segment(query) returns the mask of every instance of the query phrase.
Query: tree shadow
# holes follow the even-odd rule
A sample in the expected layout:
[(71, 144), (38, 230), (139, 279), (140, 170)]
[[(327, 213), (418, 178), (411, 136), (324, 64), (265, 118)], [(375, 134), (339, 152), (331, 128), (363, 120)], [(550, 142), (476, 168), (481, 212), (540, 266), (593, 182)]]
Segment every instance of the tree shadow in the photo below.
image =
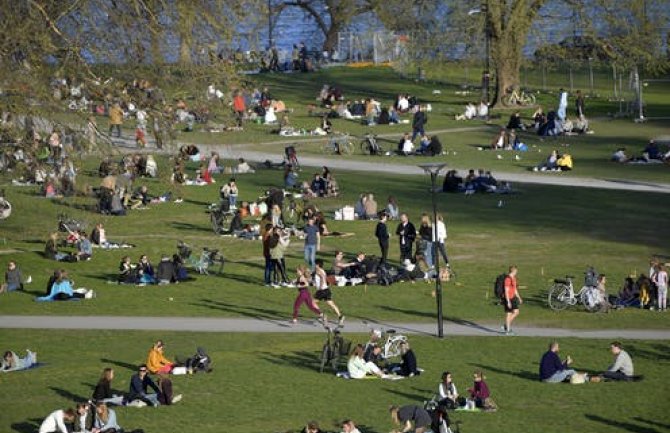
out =
[(69, 391), (58, 387), (50, 386), (49, 389), (53, 391), (60, 396), (68, 400), (76, 402), (84, 402), (88, 400), (88, 398), (86, 397), (80, 396)]
[(114, 360), (106, 358), (101, 358), (100, 361), (104, 363), (113, 364), (113, 365), (127, 369), (131, 371), (135, 371), (138, 368), (139, 364), (131, 364), (126, 362)]
[(208, 206), (212, 203), (211, 202), (201, 201), (185, 198), (184, 197), (184, 202), (187, 203), (202, 206)]
[(265, 361), (276, 365), (292, 367), (318, 372), (319, 370), (321, 360), (320, 357), (320, 353), (316, 352), (300, 351), (296, 351), (294, 352), (281, 354), (268, 352), (259, 352), (259, 358)]
[(645, 349), (634, 345), (628, 346), (627, 351), (634, 357), (638, 358), (642, 358), (654, 361), (666, 361), (670, 360), (670, 345), (661, 343), (650, 344), (652, 350)]
[(244, 283), (257, 285), (260, 283), (258, 279), (248, 275), (228, 273), (224, 271), (221, 275), (223, 277)]
[(479, 330), (488, 333), (499, 334), (499, 331), (496, 329), (490, 328), (469, 320), (456, 318), (445, 317), (445, 321)]
[(15, 431), (19, 433), (33, 433), (39, 430), (40, 424), (41, 426), (42, 419), (36, 418), (32, 418), (23, 422), (11, 424), (11, 428)]
[(661, 423), (656, 421), (650, 420), (640, 417), (633, 417), (634, 420), (640, 422), (648, 424), (659, 427), (665, 429), (670, 429), (670, 424)]
[(184, 222), (172, 221), (170, 224), (171, 227), (178, 230), (187, 230), (200, 231), (204, 232), (213, 233), (212, 228), (203, 226)]
[(385, 305), (378, 304), (377, 307), (383, 310), (399, 313), (406, 315), (413, 316), (428, 318), (434, 318), (436, 313), (430, 312), (420, 311), (401, 308)]
[[(396, 395), (407, 399), (414, 402), (419, 401), (429, 400), (434, 396), (431, 394), (424, 394), (412, 393), (408, 392), (389, 388), (385, 388), (385, 391), (391, 394), (395, 394)], [(408, 379), (403, 379), (406, 380)]]
[(108, 282), (112, 282), (117, 285), (119, 278), (119, 274), (117, 273), (98, 273), (96, 274), (86, 274), (85, 276), (88, 278), (95, 279)]
[(498, 367), (476, 363), (468, 363), (475, 367), (480, 368), (485, 371), (490, 371), (527, 380), (530, 380), (535, 382), (539, 382), (539, 377), (538, 373), (533, 372), (529, 371), (515, 371), (505, 370)]
[(242, 316), (257, 319), (268, 321), (284, 327), (289, 328), (290, 326), (287, 321), (288, 313), (270, 309), (251, 306), (235, 305), (210, 299), (200, 299), (198, 303), (190, 303), (192, 305), (238, 314)]
[(660, 433), (659, 430), (626, 422), (618, 421), (598, 416), (599, 415), (586, 414), (585, 417), (590, 420), (604, 424), (609, 426), (618, 428), (627, 432), (642, 433)]

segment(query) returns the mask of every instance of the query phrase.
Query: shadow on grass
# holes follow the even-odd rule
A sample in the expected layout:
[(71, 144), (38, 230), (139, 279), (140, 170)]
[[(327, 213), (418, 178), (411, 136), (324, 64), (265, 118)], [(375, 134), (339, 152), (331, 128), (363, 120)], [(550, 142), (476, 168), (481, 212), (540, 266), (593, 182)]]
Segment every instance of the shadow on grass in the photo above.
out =
[(119, 278), (119, 274), (117, 273), (98, 273), (94, 274), (86, 274), (85, 276), (88, 278), (95, 279), (107, 282), (111, 282), (115, 284), (118, 284)]
[(636, 358), (642, 358), (654, 361), (666, 361), (670, 360), (670, 345), (668, 344), (657, 343), (649, 345), (653, 350), (643, 349), (636, 346), (632, 345), (627, 349), (630, 353), (630, 354)]
[(260, 359), (273, 364), (283, 366), (294, 367), (317, 372), (319, 371), (321, 361), (319, 352), (297, 351), (295, 352), (280, 354), (268, 352), (261, 352), (259, 355)]
[(236, 305), (210, 299), (200, 299), (198, 303), (190, 303), (192, 305), (238, 314), (245, 317), (269, 321), (281, 326), (288, 328), (290, 327), (287, 320), (288, 316), (286, 312), (251, 306)]
[(50, 386), (49, 389), (53, 391), (60, 396), (76, 403), (79, 402), (84, 402), (88, 400), (88, 398), (83, 396), (80, 396), (69, 391), (58, 387)]
[(40, 424), (41, 426), (42, 419), (36, 418), (32, 418), (27, 421), (19, 423), (15, 423), (11, 425), (12, 430), (21, 433), (33, 433), (39, 430)]
[[(403, 398), (405, 398), (413, 402), (428, 400), (433, 397), (433, 394), (429, 393), (424, 394), (414, 393), (387, 388), (384, 390), (390, 394), (394, 394)], [(415, 388), (412, 389), (419, 391), (423, 391), (422, 390)], [(405, 379), (402, 381), (411, 380), (411, 378)]]
[(208, 206), (212, 203), (211, 202), (201, 201), (185, 198), (183, 203), (187, 203), (202, 206)]
[(597, 415), (586, 414), (585, 417), (590, 420), (597, 422), (613, 427), (615, 427), (627, 432), (644, 433), (660, 433), (660, 431), (656, 429), (644, 426), (634, 424), (601, 417)]
[(214, 234), (211, 227), (207, 227), (183, 222), (173, 221), (169, 224), (172, 228), (180, 230), (189, 230), (206, 232)]
[(526, 380), (530, 380), (535, 382), (539, 381), (538, 373), (527, 371), (511, 371), (502, 369), (498, 367), (476, 363), (468, 363), (475, 367), (480, 368), (485, 371), (489, 371), (516, 377)]
[(221, 275), (223, 277), (244, 283), (257, 285), (260, 284), (260, 283), (259, 279), (251, 276), (247, 275), (228, 273), (224, 271)]
[(100, 361), (104, 363), (113, 364), (113, 365), (127, 369), (131, 371), (135, 371), (138, 367), (139, 364), (133, 364), (121, 361), (114, 360), (106, 358), (101, 358)]
[[(384, 305), (376, 305), (380, 309), (392, 312), (400, 313), (411, 316), (415, 316), (432, 319), (435, 318), (435, 313), (405, 309)], [(499, 332), (495, 329), (489, 328), (474, 322), (463, 319), (451, 317), (445, 317), (444, 320), (451, 323), (476, 329), (484, 332), (498, 334)]]
[(670, 431), (670, 424), (662, 423), (656, 421), (650, 420), (640, 417), (634, 417), (633, 419), (636, 421), (648, 424), (659, 427), (665, 429), (669, 429)]

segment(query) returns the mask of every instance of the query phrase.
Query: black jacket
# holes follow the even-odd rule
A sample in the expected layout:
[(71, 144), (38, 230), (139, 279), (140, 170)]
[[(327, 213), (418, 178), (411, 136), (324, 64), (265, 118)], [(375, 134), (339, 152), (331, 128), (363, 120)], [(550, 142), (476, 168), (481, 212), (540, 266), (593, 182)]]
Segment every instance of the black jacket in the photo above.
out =
[(405, 227), (401, 222), (398, 226), (396, 230), (396, 235), (398, 235), (400, 240), (400, 245), (410, 246), (413, 244), (416, 237), (416, 229), (412, 223), (408, 221), (407, 225)]
[(379, 222), (376, 227), (375, 234), (380, 243), (384, 243), (382, 244), (388, 243), (389, 237), (388, 229), (386, 224), (381, 222)]
[(422, 111), (417, 111), (414, 116), (413, 119), (413, 124), (412, 124), (414, 129), (419, 129), (424, 127), (428, 120), (426, 114)]

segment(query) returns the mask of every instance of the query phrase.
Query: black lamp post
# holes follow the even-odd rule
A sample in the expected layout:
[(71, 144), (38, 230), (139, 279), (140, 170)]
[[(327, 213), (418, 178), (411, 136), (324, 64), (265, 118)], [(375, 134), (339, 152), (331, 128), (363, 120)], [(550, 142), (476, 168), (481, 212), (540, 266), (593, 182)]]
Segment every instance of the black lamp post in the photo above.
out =
[(482, 100), (488, 105), (490, 105), (490, 50), (491, 28), (488, 12), (488, 0), (483, 0), (481, 4), (480, 8), (471, 9), (468, 13), (468, 15), (484, 14), (485, 54), (485, 67), (482, 73)]
[[(432, 254), (433, 254), (435, 270), (435, 290), (437, 306), (437, 334), (438, 338), (444, 338), (442, 288), (440, 276), (439, 255), (436, 247), (434, 244)], [(436, 180), (442, 169), (446, 167), (446, 163), (428, 163), (418, 165), (426, 174), (430, 174), (431, 178), (431, 191), (433, 211), (433, 232), (436, 242), (437, 240), (437, 213), (436, 190)]]

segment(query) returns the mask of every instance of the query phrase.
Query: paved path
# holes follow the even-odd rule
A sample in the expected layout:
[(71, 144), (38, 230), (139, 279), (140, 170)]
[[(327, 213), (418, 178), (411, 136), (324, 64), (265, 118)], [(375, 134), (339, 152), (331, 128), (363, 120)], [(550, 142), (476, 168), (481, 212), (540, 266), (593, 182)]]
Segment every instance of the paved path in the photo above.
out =
[[(182, 331), (205, 332), (248, 332), (271, 333), (322, 333), (324, 328), (312, 321), (304, 321), (294, 325), (285, 320), (255, 318), (203, 318), (181, 317), (129, 317), (107, 316), (0, 316), (0, 328), (55, 329), (80, 329)], [(520, 327), (515, 330), (517, 336), (528, 337), (565, 338), (570, 337), (593, 339), (635, 339), (670, 340), (670, 330), (575, 330), (555, 328)], [(347, 321), (344, 328), (345, 332), (366, 333), (372, 327), (392, 328), (404, 333), (430, 335), (436, 335), (436, 325), (432, 323), (399, 323)], [(502, 336), (496, 326), (479, 324), (467, 321), (445, 321), (445, 336)]]
[[(643, 181), (610, 178), (588, 178), (567, 176), (560, 172), (521, 173), (495, 172), (495, 176), (499, 180), (518, 183), (595, 188), (603, 189), (647, 192), (670, 193), (670, 183)], [(388, 163), (390, 158), (398, 159), (402, 157), (380, 157), (375, 160), (360, 161), (333, 156), (321, 156), (299, 155), (300, 165), (315, 167), (327, 166), (338, 171), (349, 170), (367, 172), (374, 172), (410, 175), (424, 175), (424, 171), (415, 165), (432, 161), (429, 159), (420, 157), (409, 159), (410, 164)], [(262, 143), (256, 143), (252, 145), (264, 144), (268, 146), (268, 151), (252, 151), (244, 148), (253, 144), (219, 145), (197, 145), (203, 154), (208, 154), (212, 151), (218, 151), (224, 158), (231, 159), (243, 158), (252, 162), (263, 162), (269, 159), (274, 162), (283, 160), (283, 148), (285, 144), (300, 143), (299, 138), (285, 141)], [(122, 151), (136, 151), (135, 143), (129, 139), (115, 139), (114, 143), (121, 146)], [(447, 130), (443, 132), (455, 132), (480, 130), (486, 127), (461, 128)], [(328, 140), (327, 138), (313, 137), (308, 140), (301, 140), (312, 142)], [(384, 134), (379, 137), (394, 137), (398, 134)], [(449, 169), (456, 169), (462, 172), (467, 169), (448, 166)], [(149, 140), (149, 145), (153, 147), (153, 141)]]

